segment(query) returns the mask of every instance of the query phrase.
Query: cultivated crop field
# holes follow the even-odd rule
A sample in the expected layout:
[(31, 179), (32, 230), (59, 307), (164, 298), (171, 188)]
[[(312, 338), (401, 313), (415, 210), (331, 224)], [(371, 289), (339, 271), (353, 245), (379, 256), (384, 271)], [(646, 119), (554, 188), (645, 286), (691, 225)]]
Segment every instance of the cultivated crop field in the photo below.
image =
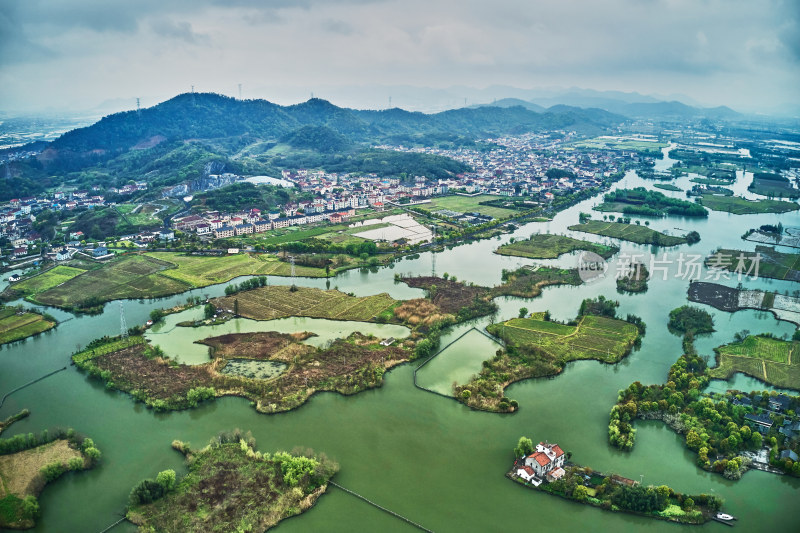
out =
[(721, 379), (727, 379), (735, 373), (739, 372), (752, 376), (769, 384), (785, 388), (800, 389), (800, 359), (795, 351), (799, 343), (766, 337), (748, 336), (742, 342), (725, 345), (717, 348), (718, 366), (709, 370), (709, 376)]
[(16, 283), (12, 285), (12, 289), (26, 296), (30, 295), (34, 295), (57, 286), (85, 272), (84, 269), (77, 268), (64, 265), (59, 265), (43, 273)]
[(608, 363), (617, 362), (628, 353), (638, 335), (638, 330), (635, 325), (619, 320), (595, 316), (585, 316), (580, 318), (577, 326), (569, 326), (543, 320), (529, 319), (513, 319), (503, 323), (490, 326), (489, 331), (507, 341), (516, 345), (535, 345), (549, 353), (558, 360), (567, 361), (582, 359), (597, 359)]
[[(163, 261), (171, 263), (177, 267), (162, 271), (160, 275), (198, 287), (203, 287), (213, 284), (225, 282), (239, 276), (252, 275), (266, 275), (287, 276), (291, 274), (291, 264), (279, 261), (277, 257), (269, 255), (260, 255), (238, 254), (222, 256), (196, 256), (167, 252), (157, 252), (146, 255)], [(294, 270), (297, 276), (317, 277), (324, 276), (324, 270), (316, 268), (297, 265)]]
[(238, 301), (238, 311), (241, 316), (258, 320), (268, 320), (293, 316), (358, 321), (370, 321), (397, 302), (386, 293), (364, 297), (353, 297), (338, 291), (299, 287), (293, 292), (289, 286), (270, 286), (243, 292), (227, 297), (214, 299), (214, 303), (219, 307), (233, 310), (234, 301)]
[(79, 307), (87, 302), (94, 305), (116, 299), (153, 298), (182, 292), (190, 288), (186, 283), (167, 278), (157, 273), (171, 266), (170, 264), (153, 258), (141, 255), (131, 255), (112, 261), (101, 268), (83, 273), (56, 287), (47, 290), (35, 296), (37, 302), (58, 307)]
[(43, 316), (36, 313), (26, 312), (18, 315), (14, 309), (7, 308), (0, 310), (0, 344), (16, 341), (27, 337), (50, 329), (55, 326), (55, 323), (44, 318)]
[(800, 209), (800, 205), (795, 202), (772, 200), (767, 199), (752, 201), (744, 198), (733, 196), (724, 196), (709, 194), (701, 195), (701, 201), (702, 205), (712, 210), (728, 212), (734, 214), (778, 213), (783, 213)]
[[(784, 253), (779, 252), (772, 248), (765, 246), (757, 246), (755, 252), (747, 252), (729, 249), (720, 249), (717, 253), (713, 254), (706, 259), (706, 265), (731, 271), (737, 274), (762, 277), (785, 280), (800, 281), (800, 254)], [(760, 258), (757, 263), (757, 270), (755, 264), (756, 254), (760, 254)]]
[(616, 238), (640, 244), (653, 244), (661, 246), (672, 246), (687, 243), (686, 239), (682, 237), (670, 236), (654, 230), (642, 225), (618, 223), (619, 222), (608, 222), (596, 220), (590, 220), (585, 223), (571, 226), (568, 229), (575, 231), (583, 232)]
[(529, 239), (504, 245), (495, 250), (497, 254), (538, 259), (551, 259), (576, 250), (586, 250), (597, 254), (606, 259), (610, 257), (619, 250), (618, 248), (559, 235), (547, 234), (534, 234)]
[(626, 150), (652, 152), (658, 152), (663, 148), (667, 146), (667, 143), (661, 142), (652, 142), (644, 140), (631, 139), (606, 136), (598, 137), (584, 140), (574, 143), (574, 147), (593, 149)]
[(480, 202), (496, 200), (500, 197), (490, 195), (464, 196), (455, 195), (434, 199), (429, 203), (420, 205), (419, 207), (428, 211), (436, 211), (445, 209), (462, 213), (466, 213), (475, 212), (496, 218), (503, 218), (515, 213), (515, 210), (491, 206), (480, 205)]

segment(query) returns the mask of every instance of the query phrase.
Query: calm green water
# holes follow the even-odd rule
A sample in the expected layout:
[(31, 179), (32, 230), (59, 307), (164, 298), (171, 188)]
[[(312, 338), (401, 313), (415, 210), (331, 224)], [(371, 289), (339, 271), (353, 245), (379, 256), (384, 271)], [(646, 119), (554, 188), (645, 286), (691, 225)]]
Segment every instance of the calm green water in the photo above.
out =
[[(752, 471), (736, 484), (699, 470), (677, 435), (659, 423), (640, 423), (635, 451), (625, 454), (608, 447), (606, 435), (607, 416), (619, 390), (632, 382), (663, 383), (669, 366), (680, 354), (680, 339), (668, 333), (665, 324), (669, 310), (685, 303), (688, 280), (674, 279), (675, 265), (666, 280), (652, 280), (647, 295), (616, 295), (612, 276), (581, 287), (548, 288), (539, 299), (500, 298), (497, 320), (513, 317), (523, 305), (532, 311), (548, 309), (559, 319), (573, 318), (583, 297), (611, 294), (621, 302), (620, 312), (640, 314), (649, 326), (641, 348), (616, 366), (587, 362), (572, 363), (556, 379), (530, 380), (510, 386), (507, 395), (519, 401), (520, 411), (512, 416), (473, 412), (454, 401), (412, 387), (413, 365), (405, 365), (388, 372), (384, 387), (349, 397), (320, 393), (296, 411), (275, 415), (257, 414), (245, 399), (225, 398), (185, 412), (157, 414), (87, 378), (73, 367), (11, 396), (0, 411), (1, 418), (28, 407), (33, 415), (10, 428), (7, 435), (69, 425), (93, 437), (104, 454), (102, 465), (93, 471), (63, 478), (42, 493), (39, 531), (98, 531), (119, 518), (133, 484), (168, 467), (183, 471), (181, 456), (169, 447), (175, 437), (201, 446), (217, 432), (237, 427), (252, 430), (262, 451), (307, 446), (326, 453), (342, 465), (336, 481), (436, 531), (502, 531), (536, 529), (564, 531), (676, 531), (678, 526), (584, 507), (523, 488), (503, 478), (518, 436), (557, 441), (582, 464), (690, 492), (713, 491), (726, 499), (726, 510), (740, 518), (736, 527), (743, 531), (797, 531), (800, 519), (796, 504), (800, 480)], [(6, 391), (68, 363), (70, 353), (93, 338), (119, 332), (119, 305), (114, 301), (101, 316), (73, 318), (49, 334), (0, 350), (0, 391)], [(412, 531), (410, 527), (333, 488), (310, 512), (279, 525), (278, 531)], [(696, 229), (704, 239), (696, 245), (668, 249), (668, 254), (705, 253), (718, 246), (752, 249), (754, 245), (738, 238), (748, 228), (766, 223), (800, 224), (798, 214), (737, 216), (712, 212), (708, 220), (653, 219), (650, 226), (659, 230)], [(436, 254), (436, 269), (469, 281), (490, 285), (500, 283), (500, 270), (531, 262), (490, 253), (511, 237), (505, 236)], [(420, 297), (421, 292), (393, 282), (393, 273), (428, 273), (431, 268), (431, 254), (370, 274), (352, 270), (334, 279), (330, 285), (362, 295), (386, 291), (396, 298)], [(423, 379), (447, 385), (476, 371), (488, 347), (472, 333), (422, 372)], [(765, 313), (746, 311), (730, 314), (713, 310), (718, 331), (696, 343), (702, 354), (727, 341), (740, 329), (792, 334), (794, 327)], [(592, 199), (560, 214), (551, 222), (527, 224), (513, 235), (521, 239), (536, 231), (563, 232), (600, 199)], [(146, 322), (150, 309), (182, 302), (186, 294), (155, 302), (123, 301), (128, 325)], [(773, 280), (744, 281), (747, 287), (795, 291), (797, 285)], [(715, 381), (711, 388), (767, 388), (756, 380), (739, 376), (730, 384)], [(443, 338), (443, 346), (474, 326), (484, 328), (490, 318), (457, 327)], [(622, 243), (622, 253), (650, 255), (650, 247)], [(192, 291), (194, 295), (222, 295), (224, 285)], [(620, 186), (652, 185), (630, 174)], [(565, 256), (546, 263), (574, 266), (575, 257)], [(305, 285), (325, 288), (325, 280), (297, 280)], [(570, 232), (574, 236), (604, 242), (609, 240)], [(192, 345), (180, 332), (182, 350)], [(131, 530), (125, 523), (114, 531)], [(53, 311), (61, 319), (69, 314)]]
[(181, 322), (201, 317), (204, 312), (200, 306), (166, 317), (163, 324), (156, 325), (144, 335), (150, 342), (159, 346), (170, 356), (186, 364), (201, 364), (209, 361), (209, 347), (195, 342), (210, 337), (233, 333), (249, 333), (265, 331), (273, 331), (288, 333), (310, 331), (317, 335), (309, 338), (303, 342), (320, 348), (329, 341), (339, 338), (344, 338), (357, 331), (383, 338), (403, 338), (409, 336), (410, 330), (403, 326), (388, 324), (378, 324), (350, 321), (338, 321), (300, 317), (292, 317), (267, 321), (259, 321), (241, 318), (233, 319), (222, 324), (210, 326), (203, 326), (195, 328), (175, 326)]

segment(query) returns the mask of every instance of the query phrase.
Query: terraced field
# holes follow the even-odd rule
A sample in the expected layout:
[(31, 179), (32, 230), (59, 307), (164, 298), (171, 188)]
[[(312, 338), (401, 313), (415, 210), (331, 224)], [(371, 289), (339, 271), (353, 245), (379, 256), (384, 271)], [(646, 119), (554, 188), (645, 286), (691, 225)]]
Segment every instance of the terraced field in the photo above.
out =
[(754, 336), (748, 336), (740, 343), (733, 343), (716, 348), (718, 365), (708, 371), (709, 376), (720, 379), (728, 379), (737, 371), (751, 376), (775, 386), (800, 390), (800, 357), (796, 352), (799, 343), (766, 337)]
[(386, 293), (365, 297), (354, 297), (335, 290), (324, 290), (313, 288), (297, 287), (296, 292), (287, 286), (269, 286), (239, 293), (226, 297), (214, 299), (213, 303), (218, 307), (233, 310), (236, 300), (239, 316), (259, 320), (268, 320), (293, 316), (359, 321), (371, 321), (382, 312), (399, 303)]
[(642, 225), (618, 223), (619, 222), (608, 222), (596, 220), (591, 220), (585, 223), (574, 225), (569, 227), (570, 230), (606, 236), (620, 239), (640, 244), (651, 244), (668, 247), (686, 243), (686, 239), (682, 237), (670, 236), (654, 230)]
[(585, 316), (580, 318), (577, 326), (569, 326), (537, 319), (513, 319), (503, 323), (490, 326), (488, 330), (492, 333), (499, 336), (508, 342), (519, 346), (535, 345), (552, 355), (555, 359), (566, 362), (581, 359), (596, 359), (610, 363), (617, 362), (629, 351), (638, 335), (638, 330), (635, 325), (619, 320), (595, 316)]
[(532, 235), (529, 239), (515, 242), (501, 246), (496, 250), (496, 254), (539, 259), (550, 259), (577, 250), (584, 250), (596, 253), (602, 257), (607, 259), (617, 252), (619, 248), (577, 239), (565, 236), (542, 233)]

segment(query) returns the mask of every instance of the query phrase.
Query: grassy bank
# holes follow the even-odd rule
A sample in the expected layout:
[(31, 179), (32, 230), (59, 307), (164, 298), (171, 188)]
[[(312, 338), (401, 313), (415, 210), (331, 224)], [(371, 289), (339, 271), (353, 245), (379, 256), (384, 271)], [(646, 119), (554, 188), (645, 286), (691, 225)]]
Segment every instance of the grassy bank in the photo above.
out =
[(595, 253), (607, 259), (617, 252), (619, 248), (576, 239), (565, 236), (549, 234), (535, 234), (526, 240), (513, 242), (500, 247), (494, 252), (503, 255), (540, 259), (553, 259), (563, 254), (572, 252), (576, 250), (583, 250)]

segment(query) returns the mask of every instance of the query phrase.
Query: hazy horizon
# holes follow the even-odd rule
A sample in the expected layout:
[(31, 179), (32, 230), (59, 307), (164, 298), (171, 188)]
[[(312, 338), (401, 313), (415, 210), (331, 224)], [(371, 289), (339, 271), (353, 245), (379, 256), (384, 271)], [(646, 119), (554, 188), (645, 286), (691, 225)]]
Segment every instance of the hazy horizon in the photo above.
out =
[[(655, 0), (646, 2), (616, 0), (600, 3), (568, 1), (556, 5), (509, 0), (492, 3), (406, 0), (275, 0), (270, 2), (209, 0), (158, 2), (151, 0), (115, 5), (99, 0), (76, 0), (65, 4), (51, 0), (12, 0), (0, 4), (0, 82), (3, 95), (0, 110), (9, 114), (131, 109), (139, 97), (144, 108), (189, 90), (238, 96), (241, 83), (243, 98), (261, 98), (283, 104), (307, 100), (312, 94), (346, 107), (375, 108), (394, 106), (425, 112), (486, 102), (555, 87), (631, 92), (710, 107), (725, 105), (742, 112), (796, 112), (800, 107), (800, 3), (776, 0), (766, 2)], [(508, 94), (491, 91), (503, 86)]]

